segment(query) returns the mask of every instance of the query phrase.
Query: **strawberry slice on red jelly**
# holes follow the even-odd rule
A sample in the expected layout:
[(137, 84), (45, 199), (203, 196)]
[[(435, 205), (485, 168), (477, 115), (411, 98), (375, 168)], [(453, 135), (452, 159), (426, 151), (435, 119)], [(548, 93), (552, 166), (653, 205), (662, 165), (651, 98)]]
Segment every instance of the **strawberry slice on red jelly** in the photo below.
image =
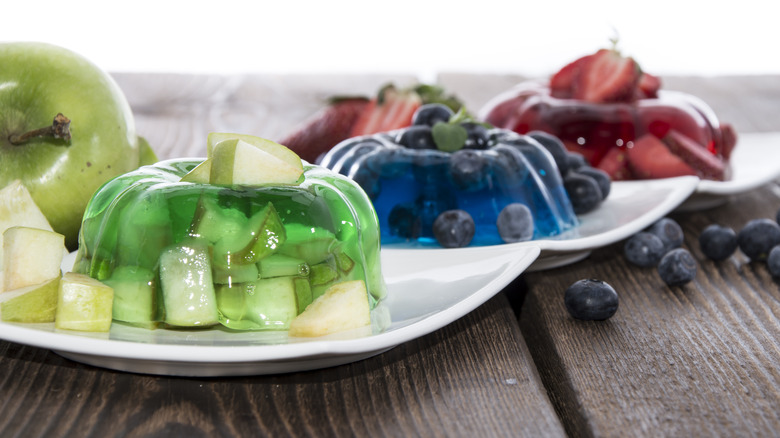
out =
[(422, 100), (417, 93), (409, 91), (401, 91), (392, 86), (387, 86), (381, 90), (378, 96), (372, 99), (368, 106), (355, 123), (352, 129), (351, 136), (365, 135), (388, 131), (410, 126), (415, 112), (422, 104)]
[(607, 152), (596, 167), (606, 172), (610, 177), (614, 181), (629, 180), (634, 179), (628, 162), (628, 149), (624, 147), (614, 147)]
[(666, 178), (687, 175), (697, 175), (696, 170), (687, 164), (687, 163), (670, 151), (666, 144), (656, 137), (651, 134), (646, 134), (633, 142), (633, 146), (627, 149), (628, 164), (634, 176), (640, 179), (647, 179)]
[(574, 84), (583, 67), (593, 55), (586, 55), (566, 65), (551, 77), (549, 87), (550, 85), (550, 93), (552, 97), (564, 99), (572, 97), (573, 93)]
[(635, 98), (635, 91), (640, 75), (640, 70), (637, 63), (630, 57), (625, 57), (615, 50), (601, 49), (585, 61), (583, 63), (573, 85), (574, 91), (573, 98), (596, 103), (621, 102), (629, 102)]

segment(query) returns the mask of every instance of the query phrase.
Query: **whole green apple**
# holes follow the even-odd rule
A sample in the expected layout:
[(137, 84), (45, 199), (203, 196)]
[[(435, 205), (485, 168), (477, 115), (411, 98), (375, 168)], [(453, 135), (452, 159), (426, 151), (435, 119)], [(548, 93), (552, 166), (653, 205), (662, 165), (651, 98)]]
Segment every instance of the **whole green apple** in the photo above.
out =
[(94, 192), (109, 179), (135, 169), (146, 162), (157, 160), (147, 143), (136, 135), (135, 125), (131, 109), (122, 91), (108, 74), (83, 57), (69, 50), (49, 44), (30, 42), (0, 43), (0, 152), (0, 188), (19, 178), (51, 224), (54, 230), (66, 236), (66, 245), (71, 249), (76, 248), (78, 232), (86, 205)]

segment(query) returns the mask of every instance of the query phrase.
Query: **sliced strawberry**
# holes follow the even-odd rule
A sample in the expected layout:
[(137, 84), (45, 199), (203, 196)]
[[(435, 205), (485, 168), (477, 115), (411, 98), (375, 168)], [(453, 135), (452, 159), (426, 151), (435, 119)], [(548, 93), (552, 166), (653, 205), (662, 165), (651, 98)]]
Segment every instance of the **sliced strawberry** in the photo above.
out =
[(646, 134), (633, 142), (633, 146), (627, 149), (628, 164), (634, 176), (639, 179), (649, 179), (664, 178), (688, 175), (697, 175), (696, 171), (680, 158), (672, 153), (666, 145), (659, 139), (651, 134)]
[(573, 93), (574, 84), (583, 66), (593, 55), (586, 55), (568, 64), (552, 76), (550, 80), (550, 93), (552, 97), (564, 99), (572, 97)]
[(602, 49), (590, 57), (582, 64), (580, 73), (576, 77), (574, 84), (574, 98), (596, 103), (621, 102), (628, 102), (633, 99), (640, 74), (639, 66), (631, 57), (624, 57), (614, 50)]
[(737, 142), (737, 135), (732, 125), (725, 123), (720, 123), (721, 139), (721, 155), (723, 156), (724, 160), (729, 161), (730, 157)]
[(369, 100), (365, 98), (346, 98), (344, 99), (336, 100), (329, 106), (320, 111), (294, 132), (279, 142), (294, 151), (303, 159), (313, 163), (319, 156), (340, 142), (350, 137), (353, 126), (359, 117), (369, 105)]
[(355, 123), (351, 132), (351, 136), (365, 135), (388, 131), (410, 126), (414, 112), (422, 105), (422, 101), (418, 94), (412, 91), (400, 91), (391, 85), (386, 87), (381, 90), (378, 97), (373, 99)]
[(648, 73), (642, 73), (639, 79), (637, 87), (638, 91), (638, 98), (658, 98), (658, 91), (661, 86), (661, 80), (656, 76), (652, 75)]
[(609, 150), (598, 164), (597, 168), (601, 169), (607, 173), (613, 181), (628, 180), (634, 179), (628, 164), (627, 148), (614, 148)]
[(691, 167), (697, 171), (698, 175), (706, 179), (723, 180), (725, 176), (726, 167), (723, 161), (711, 153), (703, 146), (676, 130), (672, 128), (662, 140), (671, 152), (677, 156)]

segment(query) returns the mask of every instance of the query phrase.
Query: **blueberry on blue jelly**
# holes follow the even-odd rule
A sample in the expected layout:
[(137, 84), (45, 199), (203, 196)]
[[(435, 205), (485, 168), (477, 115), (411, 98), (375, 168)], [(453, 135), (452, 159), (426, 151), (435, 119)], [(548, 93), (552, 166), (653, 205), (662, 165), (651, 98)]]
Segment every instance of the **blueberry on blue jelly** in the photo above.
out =
[(388, 216), (389, 231), (391, 235), (407, 239), (415, 239), (419, 237), (422, 228), (420, 219), (414, 206), (409, 204), (398, 204), (392, 208)]
[(460, 124), (467, 131), (467, 138), (463, 147), (467, 149), (486, 149), (488, 146), (488, 130), (481, 124), (473, 122), (465, 122)]
[(676, 248), (665, 254), (661, 259), (658, 265), (658, 272), (662, 280), (669, 286), (681, 286), (690, 282), (696, 277), (697, 267), (695, 260), (688, 250), (681, 248)]
[(367, 166), (360, 166), (351, 177), (364, 191), (368, 197), (372, 200), (379, 196), (381, 189), (379, 179), (379, 175)]
[(712, 260), (719, 261), (724, 260), (733, 254), (737, 248), (737, 234), (732, 228), (723, 226), (716, 224), (712, 224), (705, 228), (701, 233), (699, 237), (699, 242), (700, 248), (705, 256)]
[(500, 236), (504, 242), (509, 243), (532, 240), (534, 233), (534, 219), (531, 211), (526, 205), (519, 203), (510, 203), (503, 208), (499, 214), (496, 223), (497, 229)]
[(456, 248), (468, 246), (475, 234), (475, 224), (473, 219), (469, 213), (463, 210), (457, 209), (445, 211), (438, 215), (433, 224), (433, 234), (439, 244), (446, 248)]
[(431, 127), (437, 123), (442, 122), (446, 124), (455, 113), (448, 106), (439, 103), (423, 104), (414, 114), (412, 120), (412, 125), (425, 125)]
[(777, 245), (770, 251), (767, 260), (767, 268), (771, 275), (775, 278), (780, 278), (780, 245)]
[(576, 171), (579, 173), (590, 177), (594, 179), (598, 184), (601, 191), (602, 200), (607, 198), (611, 190), (611, 179), (608, 174), (604, 171), (600, 169), (592, 167), (587, 166), (581, 167)]
[(577, 214), (582, 214), (590, 212), (600, 204), (603, 198), (599, 185), (595, 179), (589, 176), (571, 171), (564, 177), (564, 187), (570, 198), (573, 210)]
[(652, 267), (657, 265), (665, 253), (665, 246), (662, 240), (654, 234), (647, 232), (639, 232), (630, 237), (624, 245), (624, 256), (629, 262), (637, 266), (644, 267)]
[(487, 161), (482, 154), (472, 150), (466, 149), (462, 149), (453, 153), (450, 157), (450, 162), (449, 167), (451, 180), (459, 189), (467, 191), (476, 191), (484, 187), (487, 165)]
[(556, 137), (548, 133), (541, 131), (532, 131), (526, 134), (543, 146), (552, 156), (561, 174), (565, 176), (568, 171), (568, 152), (563, 143)]
[(576, 282), (566, 289), (564, 297), (565, 306), (572, 317), (582, 320), (604, 320), (608, 319), (614, 315), (618, 309), (619, 301), (617, 293), (609, 284), (603, 281), (595, 279), (584, 279)]
[(457, 197), (453, 192), (438, 185), (429, 185), (421, 188), (419, 197), (415, 200), (415, 210), (420, 219), (422, 228), (422, 235), (427, 236), (431, 236), (433, 223), (440, 214), (445, 211), (457, 208)]
[(426, 125), (417, 125), (415, 126), (411, 126), (405, 129), (398, 134), (396, 142), (401, 145), (411, 149), (437, 149), (433, 137), (431, 127)]
[(738, 246), (742, 252), (752, 260), (757, 261), (765, 261), (771, 249), (780, 243), (780, 225), (772, 220), (763, 218), (749, 221), (737, 235)]
[(683, 231), (679, 224), (671, 218), (665, 217), (654, 223), (647, 231), (658, 236), (664, 244), (665, 248), (665, 253), (675, 248), (681, 247), (684, 241), (684, 236)]
[(568, 151), (567, 154), (567, 163), (566, 167), (568, 172), (577, 170), (583, 167), (591, 167), (587, 161), (582, 154), (575, 152)]

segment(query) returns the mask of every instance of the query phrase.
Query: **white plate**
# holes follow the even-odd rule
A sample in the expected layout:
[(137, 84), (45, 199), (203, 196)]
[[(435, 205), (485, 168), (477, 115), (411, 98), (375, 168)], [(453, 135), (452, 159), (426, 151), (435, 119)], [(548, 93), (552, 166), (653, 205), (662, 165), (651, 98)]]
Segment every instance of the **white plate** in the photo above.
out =
[(767, 133), (745, 133), (739, 134), (738, 143), (731, 158), (732, 178), (728, 181), (714, 181), (702, 180), (694, 194), (678, 208), (678, 211), (693, 211), (717, 206), (726, 203), (731, 196), (751, 190), (780, 177), (780, 132), (769, 132)]
[(528, 270), (535, 271), (563, 266), (583, 259), (593, 250), (622, 240), (646, 228), (672, 211), (687, 199), (696, 189), (699, 184), (699, 178), (691, 176), (654, 180), (626, 181), (614, 182), (608, 197), (597, 209), (587, 214), (578, 216), (581, 224), (576, 228), (553, 238), (505, 245), (521, 248), (527, 245), (540, 246), (541, 254)]
[[(231, 332), (223, 329), (189, 330), (150, 330), (113, 323), (110, 333), (96, 334), (56, 330), (53, 324), (24, 324), (0, 323), (0, 339), (53, 350), (62, 356), (91, 365), (125, 371), (152, 374), (194, 376), (223, 376), (273, 374), (315, 369), (343, 364), (374, 356), (400, 344), (432, 332), (458, 319), (485, 302), (524, 271), (539, 255), (539, 247), (531, 245), (520, 248), (506, 246), (426, 251), (404, 250), (382, 250), (382, 265), (388, 288), (388, 296), (372, 314), (373, 327), (348, 333), (309, 340), (288, 338), (285, 332)], [(63, 264), (65, 271), (72, 266), (74, 258), (72, 253)]]

